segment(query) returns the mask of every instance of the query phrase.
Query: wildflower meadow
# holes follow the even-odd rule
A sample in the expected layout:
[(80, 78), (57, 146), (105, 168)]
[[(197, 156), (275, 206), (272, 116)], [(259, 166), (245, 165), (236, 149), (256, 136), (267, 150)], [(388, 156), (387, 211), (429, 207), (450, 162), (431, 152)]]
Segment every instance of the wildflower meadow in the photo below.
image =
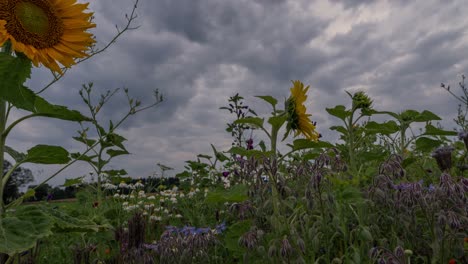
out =
[[(458, 131), (445, 129), (436, 123), (442, 119), (434, 112), (408, 109), (392, 112), (375, 106), (371, 97), (363, 91), (345, 94), (348, 104), (324, 109), (339, 125), (326, 128), (315, 122), (313, 113), (307, 111), (305, 104), (314, 92), (313, 86), (294, 79), (286, 90), (290, 95), (282, 102), (269, 95), (256, 96), (257, 103), (269, 106), (272, 112), (264, 116), (257, 115), (254, 105), (247, 106), (241, 94), (232, 95), (220, 109), (232, 118), (225, 130), (233, 139), (231, 149), (220, 149), (211, 143), (212, 153), (194, 154), (194, 159), (185, 162), (185, 170), (172, 177), (152, 177), (137, 179), (128, 176), (123, 163), (121, 169), (108, 169), (113, 157), (129, 154), (125, 146), (128, 139), (119, 134), (119, 126), (142, 111), (156, 111), (154, 107), (165, 102), (165, 97), (156, 89), (152, 102), (144, 102), (132, 97), (130, 89), (109, 91), (97, 96), (92, 83), (87, 83), (77, 92), (86, 108), (86, 114), (48, 101), (40, 93), (59, 82), (69, 68), (102, 53), (125, 32), (131, 29), (138, 1), (127, 18), (127, 25), (102, 49), (96, 49), (94, 36), (87, 31), (95, 26), (88, 5), (71, 0), (5, 0), (0, 2), (0, 164), (2, 172), (0, 182), (0, 263), (334, 263), (400, 263), (468, 263), (468, 180), (466, 176), (468, 147), (468, 93), (464, 75), (455, 91), (444, 84), (440, 87), (460, 100), (460, 107), (453, 115)], [(8, 145), (8, 137), (18, 125), (36, 117), (51, 118), (78, 123), (81, 129), (71, 137), (82, 145), (82, 151), (71, 153), (63, 147), (38, 143), (23, 153)], [(61, 164), (61, 169), (36, 186), (19, 195), (5, 199), (8, 184), (22, 164)], [(67, 180), (63, 186), (72, 190), (75, 198), (54, 203), (52, 193), (37, 202), (41, 187), (75, 162), (86, 164), (95, 180), (87, 183), (82, 176)], [(49, 68), (55, 80), (41, 89), (26, 87), (32, 67)], [(102, 111), (115, 96), (125, 96), (128, 106), (121, 111), (121, 119), (103, 122)], [(336, 133), (338, 142), (325, 142), (319, 132)], [(10, 112), (18, 108), (25, 114), (14, 121)], [(163, 173), (172, 168), (159, 164)], [(423, 127), (419, 133), (413, 133), (415, 126)]]

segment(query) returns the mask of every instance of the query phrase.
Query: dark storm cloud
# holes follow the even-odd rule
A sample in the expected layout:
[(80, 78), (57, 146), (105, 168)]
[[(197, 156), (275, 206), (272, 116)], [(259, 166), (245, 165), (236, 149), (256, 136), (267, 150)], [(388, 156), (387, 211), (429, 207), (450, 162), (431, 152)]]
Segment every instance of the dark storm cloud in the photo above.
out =
[[(233, 117), (218, 108), (226, 104), (228, 98), (238, 92), (245, 97), (245, 102), (260, 113), (269, 113), (268, 105), (254, 98), (255, 95), (272, 95), (278, 98), (281, 105), (289, 93), (290, 81), (298, 79), (311, 86), (308, 107), (326, 140), (336, 139), (336, 135), (327, 129), (338, 121), (325, 112), (325, 108), (341, 104), (349, 105), (349, 99), (344, 91), (365, 90), (373, 97), (379, 110), (429, 109), (449, 120), (455, 116), (454, 101), (438, 87), (440, 82), (457, 83), (459, 74), (466, 73), (468, 62), (464, 57), (467, 49), (467, 20), (462, 13), (463, 0), (442, 4), (436, 1), (361, 1), (239, 0), (235, 1), (213, 0), (141, 0), (135, 25), (140, 29), (128, 32), (104, 53), (71, 69), (63, 79), (41, 95), (53, 102), (88, 113), (77, 93), (83, 83), (94, 82), (96, 95), (110, 89), (128, 87), (131, 95), (145, 104), (152, 103), (152, 90), (158, 87), (166, 99), (159, 107), (138, 114), (123, 125), (119, 132), (130, 140), (126, 144), (132, 155), (120, 158), (110, 166), (117, 168), (122, 164), (132, 176), (146, 176), (151, 174), (157, 161), (173, 167), (180, 173), (185, 160), (192, 159), (199, 153), (211, 153), (210, 142), (221, 150), (229, 149), (231, 139), (225, 131), (225, 125)], [(71, 139), (78, 127), (74, 123), (42, 120), (18, 127), (10, 142), (24, 150), (38, 143), (59, 144), (76, 151), (83, 149)], [(101, 47), (116, 34), (114, 23), (121, 28), (125, 23), (125, 14), (131, 11), (132, 1), (116, 0), (112, 1), (93, 1), (89, 7), (95, 12), (97, 46)], [(119, 95), (102, 110), (101, 117), (106, 124), (109, 119), (116, 121), (128, 110), (125, 98)], [(50, 75), (45, 69), (35, 70), (30, 84), (36, 91), (50, 80)], [(90, 169), (82, 164), (70, 169), (67, 175), (79, 176)], [(39, 136), (35, 135), (49, 127), (55, 128)], [(261, 135), (257, 134), (255, 140), (261, 139)], [(56, 182), (64, 182), (62, 176)]]

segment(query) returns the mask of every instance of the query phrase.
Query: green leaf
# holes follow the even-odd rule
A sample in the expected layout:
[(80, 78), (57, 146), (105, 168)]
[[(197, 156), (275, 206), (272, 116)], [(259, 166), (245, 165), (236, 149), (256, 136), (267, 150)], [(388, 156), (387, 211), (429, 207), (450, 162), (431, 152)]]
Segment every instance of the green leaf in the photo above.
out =
[(331, 148), (334, 146), (330, 143), (325, 141), (319, 141), (317, 142), (311, 141), (307, 139), (297, 139), (293, 141), (292, 149), (295, 151), (303, 149), (316, 148)]
[(111, 133), (107, 135), (107, 140), (112, 144), (122, 149), (123, 150), (125, 150), (125, 148), (123, 144), (122, 143), (127, 140), (127, 139), (120, 135), (115, 133)]
[(272, 105), (273, 109), (274, 108), (278, 101), (274, 97), (270, 96), (255, 96), (255, 97), (262, 99)]
[(128, 151), (124, 150), (119, 150), (109, 149), (105, 152), (111, 157), (115, 157), (117, 156), (131, 154)]
[(89, 147), (92, 147), (96, 142), (96, 140), (92, 139), (87, 139), (80, 137), (72, 137), (73, 139), (86, 145)]
[(65, 183), (62, 185), (65, 187), (69, 187), (77, 184), (81, 184), (83, 182), (83, 178), (86, 176), (82, 176), (80, 177), (79, 177), (71, 179), (65, 179)]
[(242, 202), (248, 199), (248, 197), (247, 193), (248, 187), (242, 184), (238, 184), (227, 190), (225, 189), (219, 189), (208, 192), (208, 193), (205, 199), (205, 202), (212, 204), (223, 204), (227, 202), (231, 203), (238, 202)]
[(54, 105), (49, 103), (44, 99), (38, 96), (35, 96), (34, 105), (34, 113), (41, 114), (39, 115), (63, 120), (80, 122), (85, 121), (91, 121), (93, 120), (83, 115), (79, 112), (75, 110), (69, 110), (66, 106)]
[(420, 137), (416, 140), (415, 145), (416, 143), (416, 150), (422, 151), (423, 152), (427, 152), (431, 151), (435, 148), (439, 147), (443, 142), (439, 140), (435, 140), (430, 138), (424, 137)]
[(340, 119), (344, 121), (345, 121), (345, 118), (351, 115), (351, 112), (347, 110), (346, 110), (345, 106), (341, 105), (338, 105), (333, 108), (326, 108), (326, 110), (329, 114), (339, 118)]
[(348, 132), (345, 127), (341, 126), (333, 126), (329, 128), (332, 130), (334, 130), (339, 132), (344, 135), (347, 135), (348, 133)]
[(399, 114), (400, 120), (403, 121), (408, 122), (412, 122), (416, 120), (416, 118), (421, 114), (418, 111), (410, 109), (408, 109)]
[(398, 132), (400, 129), (398, 125), (395, 121), (391, 120), (384, 123), (378, 123), (373, 121), (369, 121), (365, 126), (365, 128), (368, 133), (375, 134), (379, 133), (380, 134), (389, 135)]
[(72, 153), (70, 154), (71, 158), (78, 160), (80, 160), (88, 162), (92, 162), (95, 157), (96, 159), (97, 155), (88, 156), (86, 155), (82, 155), (82, 154), (78, 152), (76, 153)]
[(28, 150), (27, 157), (23, 162), (35, 163), (42, 164), (67, 164), (70, 160), (69, 153), (64, 148), (59, 146), (42, 145), (38, 145)]
[(202, 154), (198, 154), (197, 157), (202, 158), (209, 160), (212, 158), (211, 156)]
[(227, 156), (220, 152), (219, 151), (216, 155), (216, 158), (222, 162), (229, 160), (229, 158)]
[(391, 116), (396, 119), (400, 121), (402, 121), (400, 115), (396, 113), (389, 111), (375, 111), (374, 114), (386, 114)]
[(235, 121), (234, 120), (234, 124), (249, 124), (256, 127), (260, 128), (264, 126), (263, 125), (264, 119), (257, 117), (245, 117), (247, 118), (242, 118)]
[(23, 56), (14, 57), (8, 54), (0, 53), (0, 98), (11, 103), (15, 107), (30, 111), (33, 111), (34, 107), (34, 100), (36, 95), (31, 91), (24, 87), (23, 85), (28, 78), (30, 78), (31, 70), (31, 62)]
[(208, 165), (204, 163), (192, 161), (186, 161), (186, 163), (188, 163), (190, 168), (194, 171), (200, 170), (206, 168)]
[(240, 221), (236, 222), (228, 227), (226, 231), (224, 238), (223, 236), (225, 246), (233, 255), (233, 257), (241, 258), (245, 252), (245, 248), (240, 246), (238, 242), (240, 237), (245, 233), (250, 230), (250, 229), (253, 224), (251, 220), (243, 220), (245, 221)]
[(444, 130), (437, 128), (430, 124), (427, 124), (425, 128), (425, 133), (422, 135), (430, 135), (432, 136), (437, 135), (452, 136), (456, 136), (458, 133), (454, 131), (450, 131)]
[(73, 217), (60, 210), (55, 209), (46, 207), (42, 207), (43, 211), (47, 212), (53, 222), (53, 226), (52, 231), (55, 233), (85, 232), (97, 232), (101, 230), (107, 230), (113, 228), (108, 224), (98, 224), (94, 221), (81, 219), (79, 218)]
[(259, 143), (259, 145), (262, 151), (265, 152), (266, 150), (266, 146), (264, 141), (262, 139)]
[(402, 165), (402, 167), (406, 169), (408, 166), (417, 161), (418, 160), (414, 157), (411, 157), (404, 159), (401, 165)]
[(228, 152), (232, 154), (237, 155), (244, 156), (248, 158), (252, 157), (261, 158), (270, 154), (270, 151), (266, 152), (265, 152), (258, 150), (252, 149), (254, 150), (246, 150), (245, 148), (239, 147), (232, 147)]
[(368, 228), (363, 226), (363, 227), (360, 228), (359, 238), (363, 241), (364, 241), (368, 242), (373, 240), (372, 234), (371, 233)]
[(184, 171), (175, 175), (176, 178), (181, 178), (179, 179), (187, 178), (191, 176), (191, 173), (187, 171)]
[(15, 212), (7, 214), (6, 217), (0, 218), (0, 252), (5, 253), (11, 256), (15, 254), (20, 253), (34, 247), (39, 239), (44, 238), (52, 234), (51, 230), (52, 226), (52, 222), (48, 215), (42, 211), (38, 206), (22, 206), (17, 208)]
[(414, 121), (417, 122), (425, 122), (435, 120), (443, 120), (440, 117), (433, 113), (427, 110), (425, 110), (417, 116)]
[(6, 153), (8, 153), (16, 162), (20, 162), (26, 158), (26, 155), (23, 153), (21, 153), (8, 146), (5, 146), (4, 148)]
[(30, 78), (31, 68), (31, 61), (23, 55), (17, 54), (19, 56), (15, 57), (1, 52), (0, 57), (0, 98), (10, 103), (17, 108), (25, 110), (44, 116), (72, 121), (90, 121), (91, 119), (82, 115), (77, 111), (72, 111), (63, 106), (52, 105), (42, 98), (38, 96), (32, 91), (23, 85), (28, 78)]
[(287, 119), (287, 116), (285, 115), (278, 115), (280, 116), (275, 116), (271, 117), (268, 119), (268, 123), (270, 124), (274, 127), (281, 127)]

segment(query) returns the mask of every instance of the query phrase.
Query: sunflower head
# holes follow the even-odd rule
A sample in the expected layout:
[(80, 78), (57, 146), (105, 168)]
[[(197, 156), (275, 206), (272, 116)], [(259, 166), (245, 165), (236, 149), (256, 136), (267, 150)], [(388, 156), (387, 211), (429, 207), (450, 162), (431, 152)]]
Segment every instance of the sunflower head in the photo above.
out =
[(373, 103), (369, 96), (364, 92), (362, 91), (358, 91), (360, 92), (357, 92), (352, 96), (353, 108), (357, 109), (370, 110), (372, 106), (372, 102)]
[(310, 86), (304, 87), (303, 83), (299, 81), (292, 81), (293, 85), (290, 89), (291, 93), (290, 97), (286, 101), (285, 108), (287, 116), (287, 131), (285, 137), (288, 135), (291, 130), (295, 131), (295, 137), (301, 134), (305, 136), (309, 140), (317, 141), (321, 134), (315, 131), (315, 124), (308, 117), (312, 115), (306, 113), (306, 108), (304, 104), (307, 98), (306, 94)]
[(83, 13), (89, 4), (79, 4), (74, 0), (2, 0), (0, 3), (0, 47), (6, 42), (10, 40), (13, 51), (25, 54), (32, 61), (35, 66), (43, 65), (55, 72), (62, 73), (59, 63), (65, 67), (69, 67), (75, 63), (75, 59), (82, 58), (89, 56), (84, 52), (95, 42), (91, 33), (85, 31), (96, 26), (91, 21), (92, 13)]

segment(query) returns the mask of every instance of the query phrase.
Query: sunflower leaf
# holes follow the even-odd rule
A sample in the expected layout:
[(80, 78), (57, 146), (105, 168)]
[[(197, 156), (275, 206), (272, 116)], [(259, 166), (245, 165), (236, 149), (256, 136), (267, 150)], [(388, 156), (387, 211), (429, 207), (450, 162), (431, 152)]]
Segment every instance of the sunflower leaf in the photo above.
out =
[(257, 117), (245, 117), (247, 118), (242, 118), (235, 121), (234, 124), (249, 124), (259, 128), (263, 127), (264, 119)]
[(424, 134), (422, 135), (437, 135), (452, 136), (456, 136), (458, 133), (454, 131), (450, 131), (444, 130), (437, 128), (432, 125), (428, 124), (427, 126), (426, 124), (425, 130), (426, 130)]
[(30, 77), (31, 71), (31, 62), (25, 58), (21, 57), (14, 57), (8, 54), (0, 53), (0, 98), (10, 103), (16, 107), (29, 111), (33, 111), (35, 94), (22, 85)]
[(254, 96), (261, 99), (262, 99), (267, 102), (273, 106), (273, 108), (275, 107), (278, 101), (274, 97), (270, 96)]
[(0, 219), (0, 252), (12, 255), (25, 251), (35, 246), (37, 241), (52, 234), (51, 230), (53, 223), (48, 215), (42, 211), (38, 206), (22, 206), (17, 208), (15, 214), (8, 214), (4, 217)]
[(67, 164), (70, 160), (69, 153), (64, 148), (59, 146), (41, 145), (37, 145), (27, 151), (27, 155), (23, 162), (35, 163), (40, 164)]
[(329, 114), (339, 118), (340, 119), (344, 121), (345, 121), (345, 118), (351, 115), (351, 112), (348, 110), (346, 110), (345, 106), (341, 105), (338, 105), (333, 108), (326, 108), (326, 110)]
[(439, 140), (436, 140), (425, 137), (421, 137), (417, 139), (415, 143), (416, 145), (416, 150), (418, 150), (424, 152), (428, 152), (434, 149), (442, 144), (443, 142)]
[(0, 53), (0, 98), (10, 103), (17, 108), (25, 110), (43, 116), (72, 121), (91, 121), (91, 119), (82, 115), (78, 111), (70, 110), (67, 107), (50, 104), (44, 99), (36, 95), (34, 92), (23, 85), (30, 76), (31, 74), (31, 62), (24, 56), (20, 54), (16, 57), (4, 53)]

